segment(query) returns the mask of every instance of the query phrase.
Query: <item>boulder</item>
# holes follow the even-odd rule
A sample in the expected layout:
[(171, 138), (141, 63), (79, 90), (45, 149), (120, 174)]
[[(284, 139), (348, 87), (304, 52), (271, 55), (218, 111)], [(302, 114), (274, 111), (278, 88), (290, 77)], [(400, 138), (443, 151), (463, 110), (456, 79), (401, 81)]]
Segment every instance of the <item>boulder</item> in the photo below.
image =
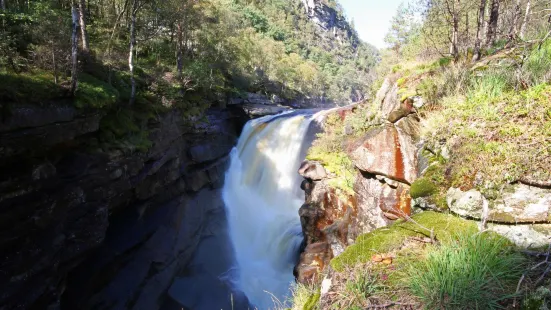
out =
[(461, 216), (471, 218), (477, 219), (481, 219), (483, 215), (483, 210), (488, 207), (488, 203), (484, 196), (479, 192), (475, 190), (471, 190), (464, 192), (458, 188), (450, 188), (447, 193), (446, 198), (447, 204), (450, 210), (455, 213)]
[(401, 102), (399, 108), (398, 108), (394, 110), (388, 115), (387, 120), (392, 123), (395, 123), (405, 117), (413, 113), (415, 113), (415, 109), (413, 106), (414, 101), (410, 98), (407, 98)]
[(400, 108), (400, 101), (398, 97), (398, 90), (399, 88), (396, 82), (388, 78), (383, 84), (380, 90), (377, 94), (376, 100), (376, 104), (380, 103), (381, 118), (387, 119), (392, 112)]
[(551, 189), (544, 189), (523, 184), (517, 184), (505, 189), (498, 199), (493, 202), (490, 207), (490, 211), (488, 221), (508, 223), (551, 223), (550, 219), (551, 199)]
[(538, 248), (547, 247), (549, 244), (551, 236), (551, 224), (516, 225), (504, 224), (488, 224), (487, 229), (495, 232), (512, 241), (516, 246), (524, 248)]
[(327, 173), (323, 166), (319, 162), (315, 161), (305, 161), (303, 162), (302, 162), (298, 171), (299, 174), (306, 179), (310, 180), (317, 181), (324, 179), (327, 177)]
[(402, 183), (397, 183), (389, 182), (384, 179), (379, 180), (376, 178), (367, 178), (359, 174), (356, 179), (354, 188), (357, 198), (357, 209), (356, 219), (357, 223), (354, 229), (357, 229), (354, 235), (362, 234), (384, 226), (390, 223), (389, 220), (395, 220), (411, 214), (411, 198), (409, 195), (409, 186)]
[(459, 189), (454, 188), (450, 188), (447, 194), (447, 202), (451, 211), (461, 216), (477, 219), (482, 219), (485, 217), (483, 213), (485, 207), (487, 210), (486, 220), (490, 222), (510, 224), (551, 223), (551, 190), (534, 187), (522, 184), (515, 184), (508, 187), (500, 194), (498, 199), (488, 202), (482, 194), (475, 190), (464, 192)]
[(410, 184), (415, 180), (417, 175), (416, 148), (411, 138), (407, 134), (402, 132), (391, 125), (380, 128), (376, 128), (370, 131), (363, 137), (349, 146), (348, 151), (350, 157), (354, 165), (360, 170), (369, 174), (382, 175), (402, 183)]
[(401, 132), (410, 137), (415, 142), (419, 141), (420, 135), (420, 120), (417, 114), (410, 114), (402, 118), (395, 123), (396, 128)]

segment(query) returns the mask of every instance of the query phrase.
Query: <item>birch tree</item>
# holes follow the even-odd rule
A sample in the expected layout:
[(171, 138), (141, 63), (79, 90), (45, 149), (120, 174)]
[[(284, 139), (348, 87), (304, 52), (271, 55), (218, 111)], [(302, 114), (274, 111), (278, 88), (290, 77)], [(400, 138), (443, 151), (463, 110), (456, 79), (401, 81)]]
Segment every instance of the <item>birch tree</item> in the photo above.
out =
[(131, 85), (131, 92), (129, 102), (130, 105), (133, 105), (135, 101), (136, 91), (136, 83), (134, 75), (134, 52), (136, 44), (136, 23), (137, 15), (140, 5), (139, 0), (133, 0), (131, 10), (130, 35), (129, 53), (128, 60), (129, 69), (130, 73)]
[(82, 46), (82, 50), (85, 55), (88, 55), (90, 51), (89, 44), (88, 36), (86, 26), (86, 5), (85, 0), (79, 0), (79, 21), (81, 33)]
[(78, 50), (78, 33), (79, 23), (78, 18), (79, 20), (77, 9), (74, 0), (72, 0), (71, 3), (72, 22), (71, 51), (71, 84), (70, 90), (73, 95), (75, 94), (77, 88), (78, 78), (77, 76), (78, 72), (78, 56), (77, 58)]
[(520, 33), (519, 35), (521, 39), (524, 39), (526, 28), (529, 18), (531, 6), (531, 1), (529, 0), (527, 2), (524, 18), (520, 29)]

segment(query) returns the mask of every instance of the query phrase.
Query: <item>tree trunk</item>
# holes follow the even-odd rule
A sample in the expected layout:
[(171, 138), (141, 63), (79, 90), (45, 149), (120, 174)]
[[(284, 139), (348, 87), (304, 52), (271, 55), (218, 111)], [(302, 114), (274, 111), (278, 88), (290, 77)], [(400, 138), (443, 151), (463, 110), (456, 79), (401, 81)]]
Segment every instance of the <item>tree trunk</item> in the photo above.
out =
[(524, 18), (520, 29), (520, 33), (519, 35), (521, 39), (524, 39), (525, 32), (526, 30), (526, 26), (529, 19), (530, 12), (531, 2), (532, 1), (528, 0), (527, 4)]
[(459, 26), (459, 20), (458, 11), (457, 13), (458, 5), (456, 8), (454, 2), (453, 17), (453, 24), (452, 39), (450, 47), (450, 53), (455, 58), (453, 59), (457, 60), (458, 54), (458, 46)]
[(54, 78), (54, 83), (57, 84), (58, 84), (58, 79), (57, 64), (55, 52), (55, 46), (56, 45), (52, 44), (52, 60), (53, 64)]
[(509, 39), (513, 39), (516, 37), (518, 30), (518, 25), (521, 13), (521, 0), (517, 0), (515, 5), (513, 19), (509, 33)]
[(476, 61), (480, 59), (481, 55), (481, 47), (483, 28), (485, 14), (486, 4), (486, 0), (481, 0), (479, 8), (478, 18), (477, 25), (477, 29), (475, 45), (473, 59), (473, 61)]
[(86, 7), (85, 0), (79, 0), (79, 19), (81, 34), (82, 46), (82, 50), (85, 55), (88, 55), (90, 50), (88, 36), (86, 28)]
[(183, 64), (183, 34), (182, 25), (181, 21), (178, 21), (177, 26), (177, 66), (178, 78), (182, 78)]
[(135, 101), (136, 91), (136, 83), (134, 75), (134, 50), (136, 43), (136, 17), (138, 9), (138, 0), (133, 0), (131, 13), (130, 36), (129, 56), (128, 61), (131, 80), (131, 92), (129, 102), (130, 105), (133, 105)]
[(493, 45), (495, 43), (497, 34), (497, 28), (499, 17), (499, 10), (500, 0), (492, 0), (490, 13), (490, 17), (488, 23), (488, 29), (486, 41), (486, 45), (489, 46)]
[(79, 19), (77, 10), (75, 5), (74, 0), (71, 2), (72, 20), (72, 35), (71, 40), (72, 44), (71, 59), (72, 63), (71, 74), (71, 94), (74, 95), (76, 91), (77, 87), (78, 79), (77, 75), (78, 65), (78, 60), (77, 56), (78, 52), (78, 32), (79, 24), (78, 19)]
[(0, 0), (0, 8), (5, 11), (6, 9), (6, 7), (5, 0)]

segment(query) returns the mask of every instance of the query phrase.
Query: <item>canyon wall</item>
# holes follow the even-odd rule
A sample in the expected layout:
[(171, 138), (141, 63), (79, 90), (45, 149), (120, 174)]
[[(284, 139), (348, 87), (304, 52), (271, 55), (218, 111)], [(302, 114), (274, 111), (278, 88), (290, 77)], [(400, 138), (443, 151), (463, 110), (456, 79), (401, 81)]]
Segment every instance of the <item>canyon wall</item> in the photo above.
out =
[(98, 113), (83, 114), (66, 105), (52, 105), (47, 107), (17, 106), (0, 125), (0, 157), (1, 161), (0, 198), (0, 309), (156, 309), (160, 307), (165, 293), (175, 276), (190, 260), (206, 229), (210, 229), (208, 219), (211, 214), (224, 211), (220, 192), (230, 152), (248, 118), (241, 109), (212, 109), (207, 112), (207, 120), (190, 126), (177, 111), (160, 115), (148, 123), (149, 139), (153, 144), (147, 152), (124, 152), (111, 148), (101, 148), (92, 143), (97, 137), (102, 115)]

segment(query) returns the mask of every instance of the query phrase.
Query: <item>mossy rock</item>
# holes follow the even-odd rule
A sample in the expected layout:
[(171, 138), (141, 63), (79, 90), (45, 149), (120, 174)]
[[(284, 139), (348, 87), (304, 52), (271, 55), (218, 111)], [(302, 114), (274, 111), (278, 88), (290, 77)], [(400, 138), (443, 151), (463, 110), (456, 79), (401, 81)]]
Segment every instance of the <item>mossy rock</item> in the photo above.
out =
[(420, 178), (418, 179), (412, 183), (410, 190), (410, 195), (413, 199), (423, 197), (427, 197), (432, 195), (435, 194), (438, 190), (437, 186), (432, 182), (429, 180), (425, 178)]
[(356, 243), (350, 246), (340, 255), (331, 260), (331, 266), (338, 271), (342, 271), (345, 267), (367, 262), (371, 259), (372, 255), (379, 253), (384, 253), (398, 249), (407, 237), (423, 237), (430, 236), (430, 232), (417, 225), (419, 224), (429, 229), (433, 230), (435, 237), (439, 240), (446, 239), (461, 233), (476, 233), (477, 229), (475, 222), (466, 220), (449, 214), (444, 214), (430, 211), (426, 211), (412, 216), (412, 218), (417, 224), (412, 221), (399, 220), (391, 226), (380, 228), (369, 233), (362, 235), (357, 238)]

